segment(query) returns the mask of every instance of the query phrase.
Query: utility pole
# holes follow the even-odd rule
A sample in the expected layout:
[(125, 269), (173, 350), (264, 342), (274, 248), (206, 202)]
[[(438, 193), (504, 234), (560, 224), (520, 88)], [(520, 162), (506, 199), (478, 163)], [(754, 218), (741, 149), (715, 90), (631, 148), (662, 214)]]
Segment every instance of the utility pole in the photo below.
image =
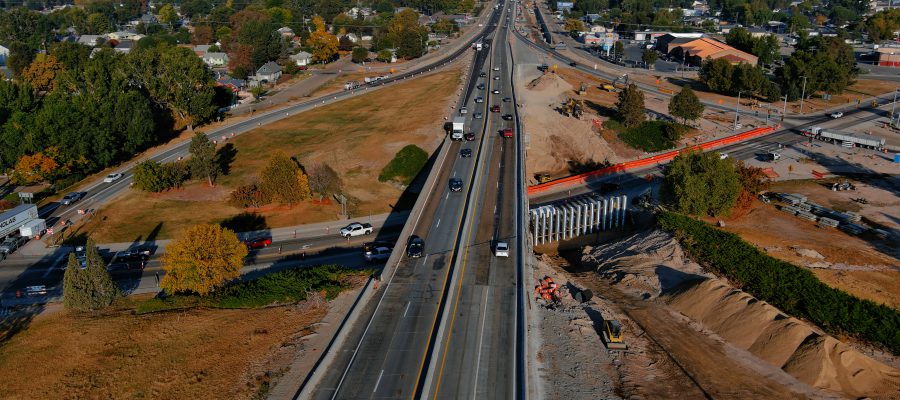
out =
[(786, 95), (784, 96), (784, 100), (783, 111), (781, 117), (781, 121), (783, 122), (785, 117), (786, 111), (786, 107), (788, 96)]
[(895, 114), (895, 111), (897, 99), (897, 93), (898, 89), (896, 87), (895, 90), (892, 106), (891, 116), (892, 120)]
[(801, 97), (800, 108), (800, 113), (802, 116), (803, 112), (803, 104), (805, 97), (805, 89), (807, 77), (806, 76), (802, 76), (803, 80), (803, 85)]
[(738, 97), (735, 108), (735, 113), (734, 128), (735, 132), (738, 128), (737, 123), (738, 125), (739, 116), (739, 112), (740, 98), (742, 91), (739, 91), (738, 96)]

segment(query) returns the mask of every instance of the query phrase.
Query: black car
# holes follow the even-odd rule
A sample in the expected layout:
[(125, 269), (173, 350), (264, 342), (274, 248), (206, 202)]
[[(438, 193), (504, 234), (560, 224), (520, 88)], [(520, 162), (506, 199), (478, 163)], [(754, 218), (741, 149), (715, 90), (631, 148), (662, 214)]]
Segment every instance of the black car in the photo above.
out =
[(473, 132), (469, 132), (465, 134), (464, 137), (466, 141), (473, 141), (475, 138), (475, 133)]
[(148, 252), (145, 252), (138, 249), (134, 249), (121, 252), (116, 255), (116, 260), (122, 262), (143, 262), (148, 260), (150, 256)]
[(418, 236), (413, 235), (408, 239), (407, 250), (407, 257), (414, 258), (418, 258), (422, 256), (424, 252), (424, 240)]
[(472, 156), (472, 150), (467, 148), (466, 149), (462, 149), (460, 152), (460, 156), (464, 158), (468, 158)]
[(513, 118), (514, 117), (510, 114), (504, 114), (502, 117), (502, 119), (507, 120), (512, 120)]
[(576, 67), (577, 65), (577, 63), (575, 62), (571, 62), (568, 64), (572, 67)]
[(458, 192), (462, 190), (463, 184), (462, 180), (459, 178), (451, 178), (449, 182), (449, 186), (450, 190), (454, 192)]
[(485, 77), (486, 75), (486, 73), (484, 72), (482, 72), (478, 75), (481, 77)]
[(485, 88), (485, 85), (482, 83), (477, 86), (477, 89), (482, 90), (486, 89)]
[(511, 100), (511, 98), (509, 97), (505, 97), (501, 100), (504, 102), (510, 102)]

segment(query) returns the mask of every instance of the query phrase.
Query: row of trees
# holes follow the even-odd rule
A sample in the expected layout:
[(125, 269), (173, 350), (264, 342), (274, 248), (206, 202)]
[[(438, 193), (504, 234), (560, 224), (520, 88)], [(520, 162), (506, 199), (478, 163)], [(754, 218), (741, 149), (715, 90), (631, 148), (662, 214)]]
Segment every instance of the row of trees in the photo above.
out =
[[(645, 121), (646, 117), (643, 91), (639, 89), (636, 85), (632, 83), (618, 94), (618, 100), (615, 106), (619, 120), (627, 127), (635, 126)], [(681, 91), (672, 98), (668, 106), (669, 113), (674, 117), (682, 119), (683, 124), (687, 124), (690, 121), (695, 121), (701, 117), (705, 107), (690, 87), (684, 86)]]
[(266, 204), (275, 203), (291, 205), (311, 199), (314, 192), (322, 196), (340, 193), (342, 189), (342, 183), (338, 173), (326, 164), (314, 165), (308, 172), (294, 159), (278, 151), (270, 160), (268, 164), (260, 173), (256, 182), (238, 187), (230, 194), (229, 203), (234, 206), (242, 208), (251, 207), (258, 207)]
[(778, 86), (768, 78), (760, 67), (742, 63), (735, 65), (723, 58), (717, 59), (708, 59), (704, 61), (700, 70), (699, 76), (709, 89), (715, 92), (734, 96), (742, 92), (746, 96), (755, 96), (765, 98), (771, 101), (777, 101), (781, 94)]
[(818, 92), (827, 92), (833, 94), (840, 94), (850, 86), (858, 74), (858, 70), (852, 47), (839, 38), (835, 37), (816, 37), (808, 40), (803, 35), (794, 53), (785, 61), (784, 66), (776, 70), (776, 74), (781, 85), (781, 91), (791, 100), (799, 99), (802, 94), (804, 77), (806, 82), (805, 93), (809, 95)]
[(83, 175), (111, 166), (168, 137), (176, 126), (193, 126), (210, 120), (215, 114), (218, 98), (213, 79), (205, 64), (189, 50), (164, 44), (147, 49), (136, 49), (126, 56), (106, 48), (89, 57), (90, 48), (69, 42), (52, 44), (48, 55), (35, 56), (19, 74), (20, 82), (0, 82), (0, 169), (18, 167), (15, 175), (24, 177), (22, 184), (37, 178), (54, 179), (67, 175)]
[(769, 65), (781, 58), (779, 51), (780, 45), (778, 37), (772, 34), (759, 37), (753, 37), (748, 30), (742, 27), (737, 27), (730, 30), (725, 37), (727, 44), (745, 52), (750, 53), (758, 57), (758, 66)]

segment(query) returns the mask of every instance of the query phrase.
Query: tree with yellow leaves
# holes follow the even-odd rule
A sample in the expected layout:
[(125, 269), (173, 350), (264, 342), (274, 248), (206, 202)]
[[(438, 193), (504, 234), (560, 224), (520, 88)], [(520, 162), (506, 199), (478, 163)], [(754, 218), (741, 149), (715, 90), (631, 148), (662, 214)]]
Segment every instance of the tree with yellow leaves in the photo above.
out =
[(56, 76), (64, 71), (64, 65), (53, 56), (47, 56), (39, 55), (22, 73), (22, 78), (25, 82), (29, 83), (36, 92), (52, 92), (56, 87)]
[(315, 28), (307, 40), (307, 44), (312, 50), (312, 54), (314, 59), (319, 62), (329, 62), (338, 51), (339, 47), (339, 42), (336, 36), (327, 31), (324, 20), (319, 16), (315, 16), (312, 20)]
[(238, 278), (248, 251), (245, 245), (239, 240), (233, 231), (215, 224), (199, 224), (190, 228), (180, 237), (167, 246), (165, 255), (161, 258), (166, 274), (160, 282), (160, 287), (170, 294), (188, 292), (196, 293), (202, 296), (208, 295), (229, 281)]
[(14, 183), (22, 185), (28, 185), (41, 182), (48, 180), (61, 171), (61, 166), (57, 160), (59, 157), (59, 152), (57, 148), (51, 147), (42, 152), (38, 152), (32, 155), (23, 155), (16, 164), (12, 175), (12, 179)]

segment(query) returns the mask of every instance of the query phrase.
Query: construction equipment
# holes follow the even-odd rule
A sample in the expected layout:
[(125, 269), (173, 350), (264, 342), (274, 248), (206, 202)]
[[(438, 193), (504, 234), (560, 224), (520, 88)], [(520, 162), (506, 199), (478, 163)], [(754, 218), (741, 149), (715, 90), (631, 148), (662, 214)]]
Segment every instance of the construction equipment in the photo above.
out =
[(585, 95), (587, 90), (587, 85), (583, 82), (582, 82), (578, 91), (578, 95)]
[(617, 90), (613, 85), (604, 83), (600, 87), (608, 92), (617, 92)]
[(854, 190), (856, 189), (854, 185), (848, 181), (844, 181), (839, 183), (838, 182), (834, 183), (832, 183), (831, 188), (832, 191), (841, 191)]
[(621, 89), (623, 89), (627, 87), (629, 83), (629, 78), (628, 74), (624, 74), (621, 76), (616, 78), (616, 79), (612, 81), (612, 85), (616, 88), (620, 88), (619, 85), (621, 82)]
[(535, 175), (535, 180), (540, 184), (546, 183), (552, 180), (548, 173), (538, 173), (536, 174)]
[(606, 345), (609, 350), (624, 350), (628, 348), (624, 341), (623, 336), (623, 325), (617, 320), (609, 320), (605, 319), (604, 321), (603, 338)]
[(567, 99), (562, 108), (562, 112), (567, 116), (573, 117), (581, 119), (583, 115), (583, 111), (584, 107), (583, 100), (571, 98)]

